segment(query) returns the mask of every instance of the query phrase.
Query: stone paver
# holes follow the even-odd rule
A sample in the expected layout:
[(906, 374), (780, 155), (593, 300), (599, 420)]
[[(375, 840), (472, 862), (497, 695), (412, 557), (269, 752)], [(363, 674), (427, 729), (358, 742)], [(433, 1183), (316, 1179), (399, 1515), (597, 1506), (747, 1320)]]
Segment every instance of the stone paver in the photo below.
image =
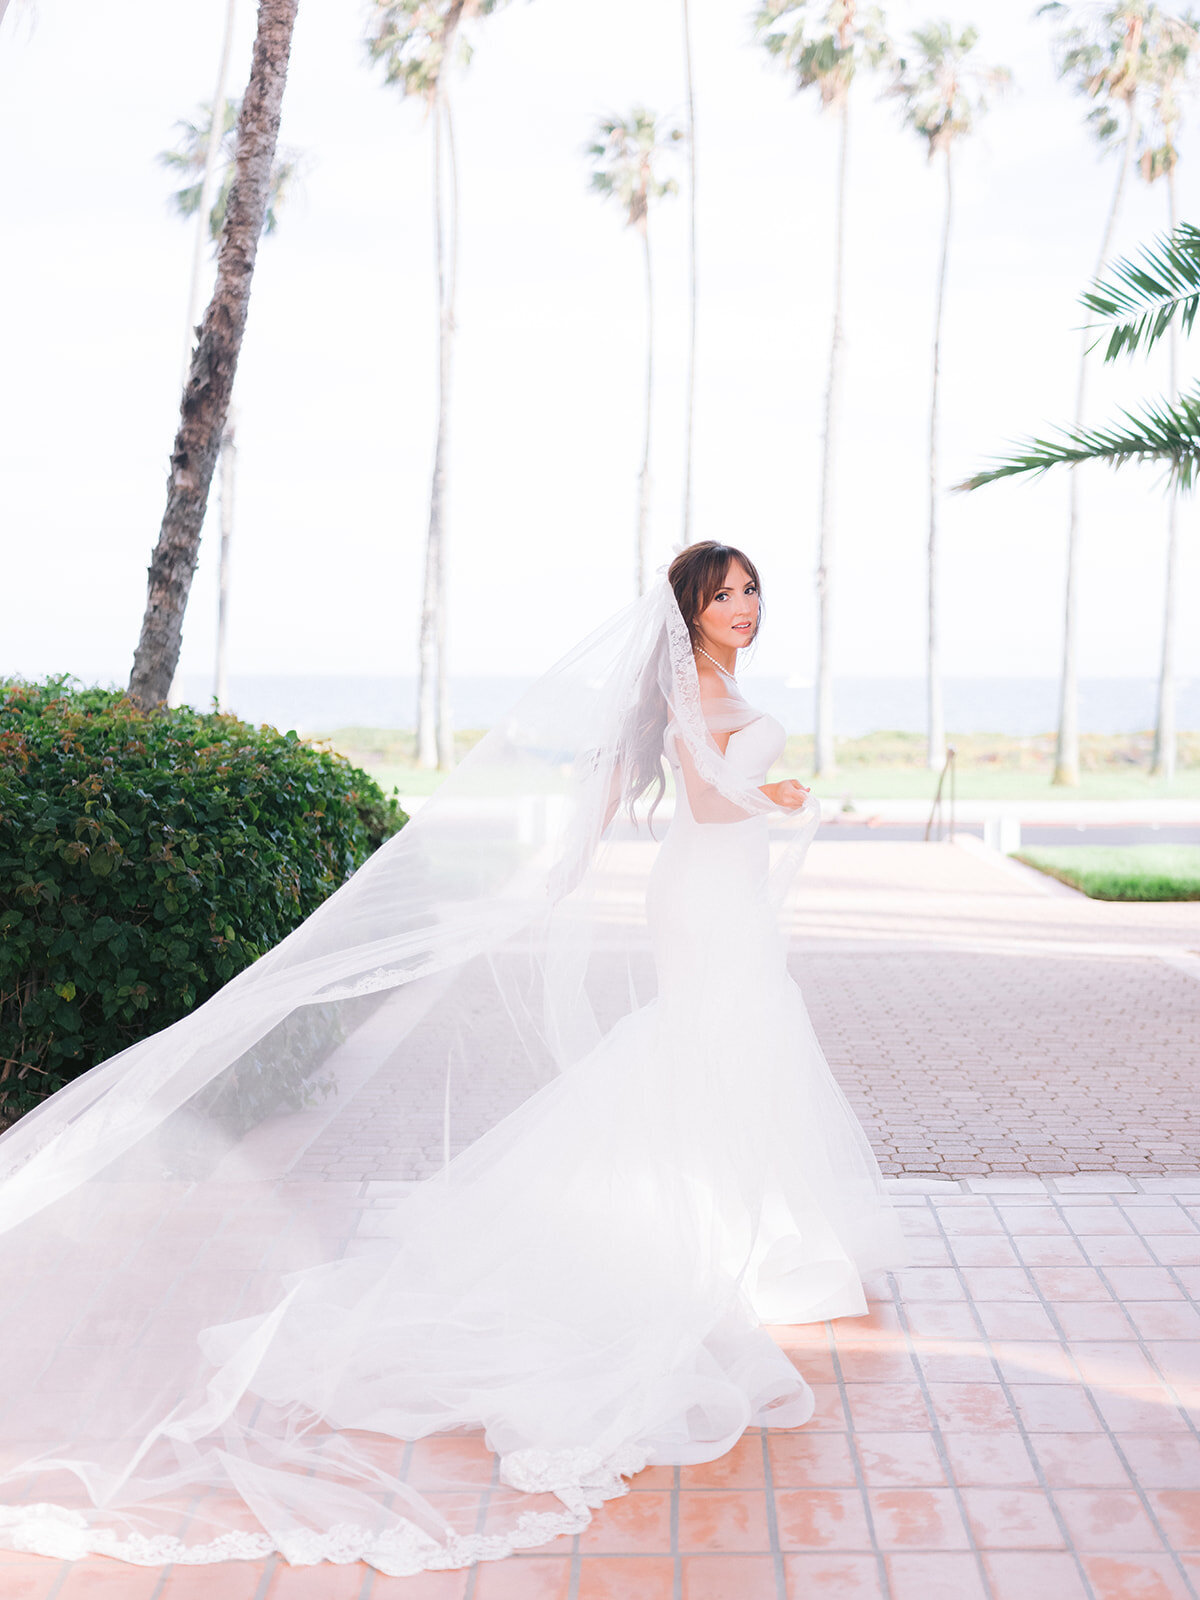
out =
[(791, 927), (795, 973), (832, 1067), (861, 1115), (886, 1171), (956, 1175), (1106, 1171), (1153, 1174), (1200, 1171), (1200, 954), (1200, 903), (1110, 904), (1048, 889), (1038, 876), (950, 845), (880, 843), (825, 845), (813, 844)]
[[(896, 1195), (914, 1254), (910, 1267), (872, 1283), (869, 1317), (773, 1331), (815, 1390), (817, 1415), (803, 1430), (750, 1433), (721, 1461), (696, 1467), (649, 1469), (577, 1539), (470, 1571), (392, 1580), (361, 1566), (290, 1568), (278, 1561), (145, 1571), (98, 1559), (73, 1564), (0, 1553), (0, 1595), (9, 1600), (655, 1600), (1196, 1600), (1200, 1548), (1200, 1182), (1077, 1178), (976, 1180), (988, 1193), (943, 1183)], [(389, 1204), (383, 1185), (359, 1203)]]

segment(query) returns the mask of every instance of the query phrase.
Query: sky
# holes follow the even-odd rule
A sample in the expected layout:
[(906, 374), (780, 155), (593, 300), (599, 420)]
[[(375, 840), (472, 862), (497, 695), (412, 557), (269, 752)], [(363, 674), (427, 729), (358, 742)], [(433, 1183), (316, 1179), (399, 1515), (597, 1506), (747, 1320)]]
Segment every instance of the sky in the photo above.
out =
[[(598, 116), (640, 104), (681, 122), (684, 92), (678, 0), (516, 0), (475, 29), (475, 59), (454, 86), (461, 187), (460, 306), (449, 447), (450, 661), (454, 674), (534, 674), (631, 598), (645, 331), (640, 245), (614, 205), (589, 192), (584, 148)], [(155, 157), (212, 90), (225, 0), (15, 0), (0, 30), (0, 199), (10, 243), (0, 259), (0, 503), (4, 599), (0, 673), (70, 671), (88, 680), (125, 681), (137, 637), (175, 424), (192, 234), (169, 208), (170, 178)], [(353, 0), (301, 0), (280, 142), (303, 154), (302, 184), (260, 252), (235, 397), (240, 450), (229, 645), (231, 673), (407, 674), (414, 670), (434, 417), (435, 329), (428, 124), (365, 64), (363, 9)], [(753, 41), (748, 0), (694, 0), (700, 292), (694, 535), (743, 545), (763, 571), (766, 617), (756, 670), (811, 678), (823, 395), (831, 315), (835, 126)], [(1053, 77), (1048, 27), (1023, 0), (945, 0), (937, 13), (980, 27), (979, 58), (1014, 74), (959, 155), (943, 350), (941, 484), (951, 486), (1011, 440), (1071, 417), (1082, 314), (1076, 300), (1092, 272), (1115, 171), (1084, 127), (1087, 105)], [(852, 104), (844, 404), (838, 461), (833, 653), (836, 675), (913, 677), (923, 672), (928, 396), (943, 179), (876, 80), (863, 80)], [(942, 496), (944, 672), (949, 676), (1053, 676), (1058, 672), (1066, 522), (1066, 478)], [(1153, 470), (1088, 468), (1083, 486), (1079, 664), (1085, 676), (1151, 676), (1157, 671), (1165, 546), (1164, 494)], [(687, 282), (685, 201), (672, 198), (652, 218), (657, 325), (652, 567), (668, 561), (680, 538)], [(216, 508), (210, 514), (185, 624), (181, 672), (211, 670), (216, 606)], [(1194, 504), (1181, 511), (1180, 674), (1200, 675), (1200, 545)], [(1166, 383), (1161, 357), (1103, 368), (1095, 357), (1088, 416), (1097, 423)], [(1129, 252), (1165, 227), (1165, 191), (1133, 181), (1116, 246)], [(1179, 185), (1183, 217), (1196, 215), (1200, 137), (1185, 129)], [(242, 0), (232, 82), (245, 83), (253, 28), (252, 0)], [(893, 3), (887, 21), (899, 37), (927, 18), (924, 5)]]

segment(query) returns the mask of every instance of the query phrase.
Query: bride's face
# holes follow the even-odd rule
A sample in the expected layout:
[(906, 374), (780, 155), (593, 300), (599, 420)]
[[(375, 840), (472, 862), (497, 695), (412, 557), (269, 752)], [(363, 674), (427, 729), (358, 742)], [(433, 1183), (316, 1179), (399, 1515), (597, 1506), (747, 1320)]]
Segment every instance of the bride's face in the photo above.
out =
[(741, 563), (735, 560), (731, 562), (725, 576), (724, 585), (718, 590), (709, 604), (696, 620), (705, 647), (742, 648), (753, 640), (758, 626), (759, 598), (757, 587)]

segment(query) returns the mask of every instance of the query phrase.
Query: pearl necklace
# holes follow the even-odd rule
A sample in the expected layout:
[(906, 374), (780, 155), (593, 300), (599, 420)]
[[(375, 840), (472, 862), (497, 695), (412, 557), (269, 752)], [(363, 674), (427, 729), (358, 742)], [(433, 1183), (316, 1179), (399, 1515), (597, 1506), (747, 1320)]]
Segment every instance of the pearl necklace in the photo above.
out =
[(697, 645), (693, 648), (699, 653), (702, 654), (727, 677), (732, 681), (736, 682), (735, 675), (714, 659), (702, 646)]

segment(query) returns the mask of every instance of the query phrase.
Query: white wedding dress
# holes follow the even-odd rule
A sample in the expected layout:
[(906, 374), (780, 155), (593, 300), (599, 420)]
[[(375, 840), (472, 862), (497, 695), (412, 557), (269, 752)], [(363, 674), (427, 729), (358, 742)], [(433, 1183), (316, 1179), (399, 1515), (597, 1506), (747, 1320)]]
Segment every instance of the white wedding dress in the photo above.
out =
[[(481, 1120), (451, 1114), (453, 1071), (437, 1078), (441, 1161), (390, 1186), (393, 1204), (333, 1250), (330, 1229), (280, 1270), (262, 1270), (262, 1250), (240, 1254), (236, 1207), (336, 1209), (341, 1184), (297, 1177), (293, 1116), (270, 1119), (183, 1187), (159, 1140), (114, 1183), (136, 1215), (172, 1188), (159, 1263), (182, 1236), (240, 1289), (213, 1299), (198, 1268), (149, 1312), (145, 1363), (89, 1372), (77, 1345), (64, 1370), (89, 1394), (75, 1444), (33, 1404), (0, 1411), (7, 1505), (0, 1507), (0, 1544), (70, 1556), (94, 1550), (145, 1563), (256, 1557), (277, 1550), (292, 1562), (365, 1560), (396, 1575), (493, 1559), (579, 1529), (646, 1464), (712, 1460), (752, 1425), (801, 1426), (813, 1411), (809, 1387), (763, 1326), (863, 1313), (862, 1276), (900, 1260), (899, 1236), (870, 1147), (828, 1068), (789, 969), (772, 864), (772, 830), (816, 827), (814, 802), (795, 820), (754, 797), (783, 748), (784, 728), (734, 696), (720, 708), (729, 740), (722, 755), (692, 675), (671, 703), (662, 747), (674, 778), (674, 813), (649, 875), (643, 918), (630, 911), (631, 868), (619, 858), (601, 885), (557, 844), (556, 913), (544, 942), (532, 939), (529, 922), (498, 924), (468, 962), (422, 971), (433, 992), (404, 1025), (412, 1076), (424, 1039), (445, 1041), (447, 993), (455, 1000), (456, 1071), (476, 1071), (493, 1047), (512, 1065), (511, 1036), (554, 1040), (558, 1071), (525, 1080)], [(310, 991), (348, 1008), (380, 997), (398, 1018), (405, 987), (382, 986), (360, 922), (361, 977)], [(48, 1210), (92, 1241), (99, 1174), (49, 1201)], [(496, 972), (510, 964), (496, 1000), (446, 977), (467, 965)], [(128, 1288), (144, 1294), (137, 1239), (125, 1251)], [(650, 622), (679, 615), (661, 593)], [(537, 974), (538, 1016), (529, 1007), (530, 962)], [(300, 963), (337, 963), (308, 945)], [(211, 1316), (223, 1304), (247, 1314)], [(40, 1327), (32, 1306), (23, 1333)]]

